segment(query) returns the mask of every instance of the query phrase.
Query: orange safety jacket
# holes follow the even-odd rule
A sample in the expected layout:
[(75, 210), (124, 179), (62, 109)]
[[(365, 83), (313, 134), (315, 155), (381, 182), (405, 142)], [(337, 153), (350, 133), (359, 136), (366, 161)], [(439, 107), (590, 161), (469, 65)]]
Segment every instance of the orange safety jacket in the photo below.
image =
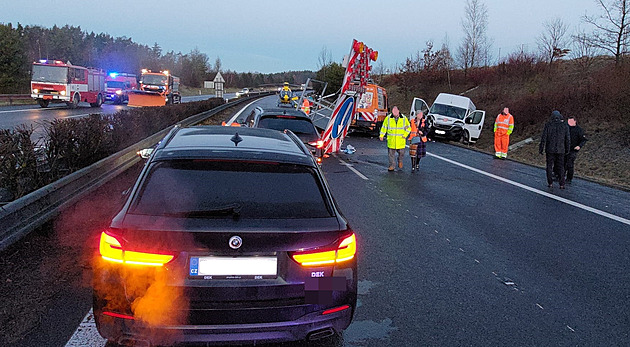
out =
[(308, 115), (310, 112), (310, 103), (307, 99), (303, 99), (302, 110), (304, 112)]
[(513, 132), (514, 126), (514, 120), (512, 114), (503, 115), (502, 113), (497, 116), (494, 127), (494, 132), (498, 135), (509, 135)]
[[(411, 123), (411, 130), (409, 139), (411, 140), (413, 138), (417, 136), (418, 136), (418, 127), (417, 123), (415, 123), (419, 120), (417, 118), (412, 122)], [(425, 128), (425, 120), (423, 117), (421, 123), (419, 127), (423, 129)], [(427, 138), (425, 133), (421, 138), (422, 142), (427, 142)]]

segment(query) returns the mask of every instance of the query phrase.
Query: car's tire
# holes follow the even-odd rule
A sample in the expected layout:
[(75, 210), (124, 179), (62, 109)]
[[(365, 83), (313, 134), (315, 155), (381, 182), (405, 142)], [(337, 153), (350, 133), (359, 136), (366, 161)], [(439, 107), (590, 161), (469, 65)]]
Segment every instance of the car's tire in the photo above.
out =
[(101, 93), (100, 95), (99, 93), (97, 96), (97, 99), (95, 103), (90, 103), (90, 106), (94, 108), (99, 107), (101, 107), (103, 102)]
[(74, 94), (71, 102), (67, 102), (67, 106), (72, 109), (76, 109), (77, 108), (80, 101), (80, 96), (78, 92)]
[(463, 144), (469, 144), (470, 142), (470, 136), (468, 131), (464, 129), (460, 138), (460, 142)]
[(38, 98), (38, 103), (41, 108), (46, 108), (48, 107), (50, 102), (49, 100), (39, 99)]

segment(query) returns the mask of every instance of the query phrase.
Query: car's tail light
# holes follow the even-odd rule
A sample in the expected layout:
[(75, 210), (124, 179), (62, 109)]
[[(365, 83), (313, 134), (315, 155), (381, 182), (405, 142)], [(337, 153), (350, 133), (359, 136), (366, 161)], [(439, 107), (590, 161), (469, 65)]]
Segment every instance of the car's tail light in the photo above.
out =
[(171, 261), (175, 256), (171, 254), (164, 254), (144, 252), (125, 250), (122, 245), (119, 239), (103, 231), (101, 234), (99, 249), (102, 258), (108, 261), (127, 264), (151, 266), (162, 266)]
[(351, 307), (348, 305), (345, 305), (331, 309), (326, 310), (322, 312), (322, 315), (326, 315), (342, 311), (347, 309)]
[(324, 141), (320, 140), (316, 141), (309, 142), (309, 145), (313, 146), (317, 148), (323, 148), (324, 144)]
[(316, 160), (317, 164), (322, 164), (322, 158), (321, 157), (317, 157)]
[(339, 243), (336, 249), (321, 251), (311, 251), (299, 252), (292, 254), (292, 258), (302, 266), (318, 266), (339, 263), (353, 259), (356, 253), (356, 238), (354, 232), (352, 235), (345, 238)]

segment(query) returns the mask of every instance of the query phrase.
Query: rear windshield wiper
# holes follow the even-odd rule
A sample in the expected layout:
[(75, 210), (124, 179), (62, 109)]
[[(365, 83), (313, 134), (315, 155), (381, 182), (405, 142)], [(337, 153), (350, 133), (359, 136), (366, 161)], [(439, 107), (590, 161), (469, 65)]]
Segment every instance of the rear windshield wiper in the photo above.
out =
[(188, 217), (192, 218), (199, 217), (197, 218), (209, 217), (218, 217), (231, 216), (237, 219), (240, 215), (241, 205), (239, 204), (230, 204), (211, 209), (188, 211), (175, 212), (169, 213), (165, 213), (166, 215), (174, 217)]

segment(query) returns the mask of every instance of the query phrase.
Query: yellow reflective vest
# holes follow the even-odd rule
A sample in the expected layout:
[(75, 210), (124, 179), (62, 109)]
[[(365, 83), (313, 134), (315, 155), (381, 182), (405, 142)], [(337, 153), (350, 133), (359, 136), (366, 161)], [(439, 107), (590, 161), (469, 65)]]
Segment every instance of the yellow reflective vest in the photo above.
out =
[(397, 121), (394, 116), (390, 114), (384, 120), (381, 129), (380, 133), (380, 137), (387, 135), (387, 144), (388, 148), (397, 149), (404, 149), (406, 145), (406, 139), (410, 132), (410, 123), (406, 116), (401, 114)]

